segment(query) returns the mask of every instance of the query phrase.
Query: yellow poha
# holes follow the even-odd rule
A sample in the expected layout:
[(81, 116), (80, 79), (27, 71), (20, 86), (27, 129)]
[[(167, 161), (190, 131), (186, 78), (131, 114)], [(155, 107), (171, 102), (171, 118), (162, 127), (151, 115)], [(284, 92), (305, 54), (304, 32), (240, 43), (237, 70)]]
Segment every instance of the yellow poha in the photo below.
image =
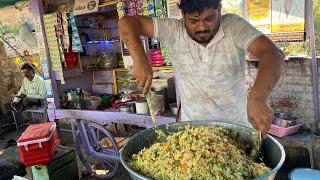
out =
[(131, 159), (128, 163), (130, 167), (148, 177), (155, 179), (239, 179), (251, 179), (262, 175), (272, 170), (263, 163), (258, 163), (253, 161), (245, 152), (242, 145), (235, 136), (231, 135), (230, 131), (218, 126), (211, 126), (207, 127), (188, 127), (182, 130), (167, 136), (162, 141), (158, 140), (148, 148), (144, 148), (137, 154), (133, 154)]

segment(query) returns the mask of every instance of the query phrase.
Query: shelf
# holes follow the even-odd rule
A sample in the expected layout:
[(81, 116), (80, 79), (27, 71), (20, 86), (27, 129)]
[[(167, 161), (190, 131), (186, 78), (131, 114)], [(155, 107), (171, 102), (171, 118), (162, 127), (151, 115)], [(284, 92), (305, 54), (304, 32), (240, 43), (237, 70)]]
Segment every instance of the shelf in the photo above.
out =
[(171, 70), (174, 68), (171, 66), (160, 66), (158, 67), (154, 67), (151, 69), (156, 70)]
[(90, 29), (101, 30), (116, 29), (119, 27), (115, 26), (113, 27), (76, 27), (79, 29)]
[(114, 83), (110, 82), (95, 82), (92, 84), (97, 85), (114, 85)]
[[(127, 72), (128, 70), (129, 69), (121, 68), (95, 68), (92, 70), (97, 71), (111, 71), (115, 70), (117, 72)], [(162, 66), (158, 67), (152, 67), (153, 70), (171, 70), (174, 68), (171, 66)]]
[(97, 7), (101, 8), (106, 7), (113, 6), (117, 4), (117, 1), (115, 0), (111, 1), (98, 5), (100, 6)]

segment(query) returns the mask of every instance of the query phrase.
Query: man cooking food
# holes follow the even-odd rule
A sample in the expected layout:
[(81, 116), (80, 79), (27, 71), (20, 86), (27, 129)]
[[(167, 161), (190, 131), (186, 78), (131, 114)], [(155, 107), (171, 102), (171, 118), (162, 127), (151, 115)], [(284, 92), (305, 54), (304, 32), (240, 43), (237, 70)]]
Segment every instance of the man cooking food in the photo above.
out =
[[(130, 16), (119, 19), (119, 33), (127, 46), (133, 59), (133, 74), (139, 85), (144, 87), (144, 93), (147, 92), (152, 82), (152, 70), (140, 39), (140, 35), (159, 40), (168, 50), (172, 58), (175, 76), (181, 99), (181, 111), (182, 121), (205, 120), (214, 120), (247, 125), (251, 124), (265, 136), (270, 128), (273, 116), (273, 111), (268, 104), (267, 100), (280, 75), (284, 54), (273, 42), (243, 19), (236, 15), (232, 14), (221, 15), (221, 0), (181, 0), (179, 6), (184, 18), (180, 20), (167, 18), (153, 19), (143, 16)], [(256, 81), (247, 98), (245, 86), (245, 52), (249, 52), (260, 60), (259, 70)]]

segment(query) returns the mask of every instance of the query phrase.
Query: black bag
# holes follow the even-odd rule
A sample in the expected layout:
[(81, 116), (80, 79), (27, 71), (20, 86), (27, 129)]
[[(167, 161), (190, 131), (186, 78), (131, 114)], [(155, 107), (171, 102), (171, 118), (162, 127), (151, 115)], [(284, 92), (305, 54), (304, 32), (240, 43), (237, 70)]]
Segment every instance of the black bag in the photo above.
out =
[(21, 176), (22, 177), (26, 175), (27, 174), (26, 169), (26, 168), (20, 161), (13, 159), (1, 159), (0, 162), (0, 180), (11, 180), (14, 176), (15, 175)]

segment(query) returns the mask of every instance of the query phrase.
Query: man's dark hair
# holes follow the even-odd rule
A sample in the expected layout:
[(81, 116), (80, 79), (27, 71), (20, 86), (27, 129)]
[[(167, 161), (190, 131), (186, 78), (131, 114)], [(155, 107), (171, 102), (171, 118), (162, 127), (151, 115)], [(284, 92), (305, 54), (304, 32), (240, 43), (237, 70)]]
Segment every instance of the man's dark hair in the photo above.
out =
[(180, 3), (179, 5), (178, 3), (179, 8), (181, 9), (184, 14), (193, 13), (197, 12), (198, 13), (202, 13), (204, 9), (211, 8), (212, 8), (216, 9), (221, 8), (221, 0), (181, 0)]
[[(26, 63), (22, 65), (21, 70), (24, 70), (24, 69), (32, 71), (33, 73), (35, 73), (35, 71), (33, 67), (35, 67), (33, 64), (30, 65), (29, 63)], [(32, 66), (31, 66), (32, 65)]]

